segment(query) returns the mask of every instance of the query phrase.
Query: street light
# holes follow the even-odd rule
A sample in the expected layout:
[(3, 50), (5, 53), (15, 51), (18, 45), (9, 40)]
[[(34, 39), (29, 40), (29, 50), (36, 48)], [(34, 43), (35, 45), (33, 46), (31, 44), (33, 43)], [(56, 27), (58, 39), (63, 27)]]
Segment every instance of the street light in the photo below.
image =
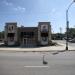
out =
[(75, 1), (75, 0), (72, 1), (72, 2), (68, 7), (66, 11), (66, 38), (67, 36), (66, 43), (66, 50), (68, 50), (68, 44), (69, 32), (68, 34), (69, 30), (69, 23), (68, 16), (68, 12), (71, 6)]

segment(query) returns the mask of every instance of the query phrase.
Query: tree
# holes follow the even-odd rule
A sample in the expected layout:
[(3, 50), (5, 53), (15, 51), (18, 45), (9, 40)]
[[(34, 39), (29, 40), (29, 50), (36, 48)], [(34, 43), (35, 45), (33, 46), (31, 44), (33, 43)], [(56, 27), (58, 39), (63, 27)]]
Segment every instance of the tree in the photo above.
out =
[(64, 34), (58, 33), (54, 33), (56, 34), (52, 34), (52, 39), (55, 40), (62, 40), (64, 36)]
[[(75, 38), (75, 28), (69, 28), (68, 34), (69, 38)], [(65, 32), (65, 34), (66, 34), (66, 33)]]
[(2, 38), (3, 40), (4, 36), (4, 31), (3, 31), (1, 32), (0, 33), (0, 40)]

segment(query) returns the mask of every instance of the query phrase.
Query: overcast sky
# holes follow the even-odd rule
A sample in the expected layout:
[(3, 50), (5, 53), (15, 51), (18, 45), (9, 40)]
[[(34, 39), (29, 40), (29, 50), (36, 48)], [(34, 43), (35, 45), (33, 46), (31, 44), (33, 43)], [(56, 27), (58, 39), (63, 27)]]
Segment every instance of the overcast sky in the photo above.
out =
[[(65, 13), (66, 15), (66, 10), (68, 6), (72, 1), (73, 0), (0, 0), (0, 30), (1, 32), (4, 28), (6, 22), (16, 22), (18, 23), (18, 27), (19, 26), (23, 25), (27, 27), (32, 26), (30, 27), (37, 26), (38, 26), (38, 22), (45, 21), (49, 21), (51, 22), (52, 32), (60, 32), (60, 27), (62, 28), (62, 32), (64, 32), (66, 27), (66, 17)], [(75, 27), (75, 20), (74, 22), (75, 18), (75, 4), (73, 4), (69, 10), (69, 15), (70, 27)]]

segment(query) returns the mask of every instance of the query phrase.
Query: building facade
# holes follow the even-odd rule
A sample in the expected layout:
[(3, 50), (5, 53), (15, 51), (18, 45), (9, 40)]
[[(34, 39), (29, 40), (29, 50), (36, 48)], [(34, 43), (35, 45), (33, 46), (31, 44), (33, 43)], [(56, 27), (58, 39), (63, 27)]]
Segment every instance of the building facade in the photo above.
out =
[(40, 45), (38, 46), (42, 45), (43, 46), (52, 44), (51, 43), (51, 27), (50, 22), (39, 22), (37, 27), (28, 27), (20, 26), (22, 27), (17, 27), (17, 23), (11, 23), (13, 22), (9, 23), (6, 23), (5, 26), (5, 40), (4, 40), (6, 45), (17, 45), (29, 47), (36, 46)]

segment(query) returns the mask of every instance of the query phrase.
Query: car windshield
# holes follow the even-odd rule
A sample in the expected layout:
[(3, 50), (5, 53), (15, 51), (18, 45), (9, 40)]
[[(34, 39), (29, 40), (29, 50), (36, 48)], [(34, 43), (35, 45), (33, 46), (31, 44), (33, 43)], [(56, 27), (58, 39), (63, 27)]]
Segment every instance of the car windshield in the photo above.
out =
[(75, 51), (75, 20), (75, 0), (0, 0), (0, 75), (75, 75)]

